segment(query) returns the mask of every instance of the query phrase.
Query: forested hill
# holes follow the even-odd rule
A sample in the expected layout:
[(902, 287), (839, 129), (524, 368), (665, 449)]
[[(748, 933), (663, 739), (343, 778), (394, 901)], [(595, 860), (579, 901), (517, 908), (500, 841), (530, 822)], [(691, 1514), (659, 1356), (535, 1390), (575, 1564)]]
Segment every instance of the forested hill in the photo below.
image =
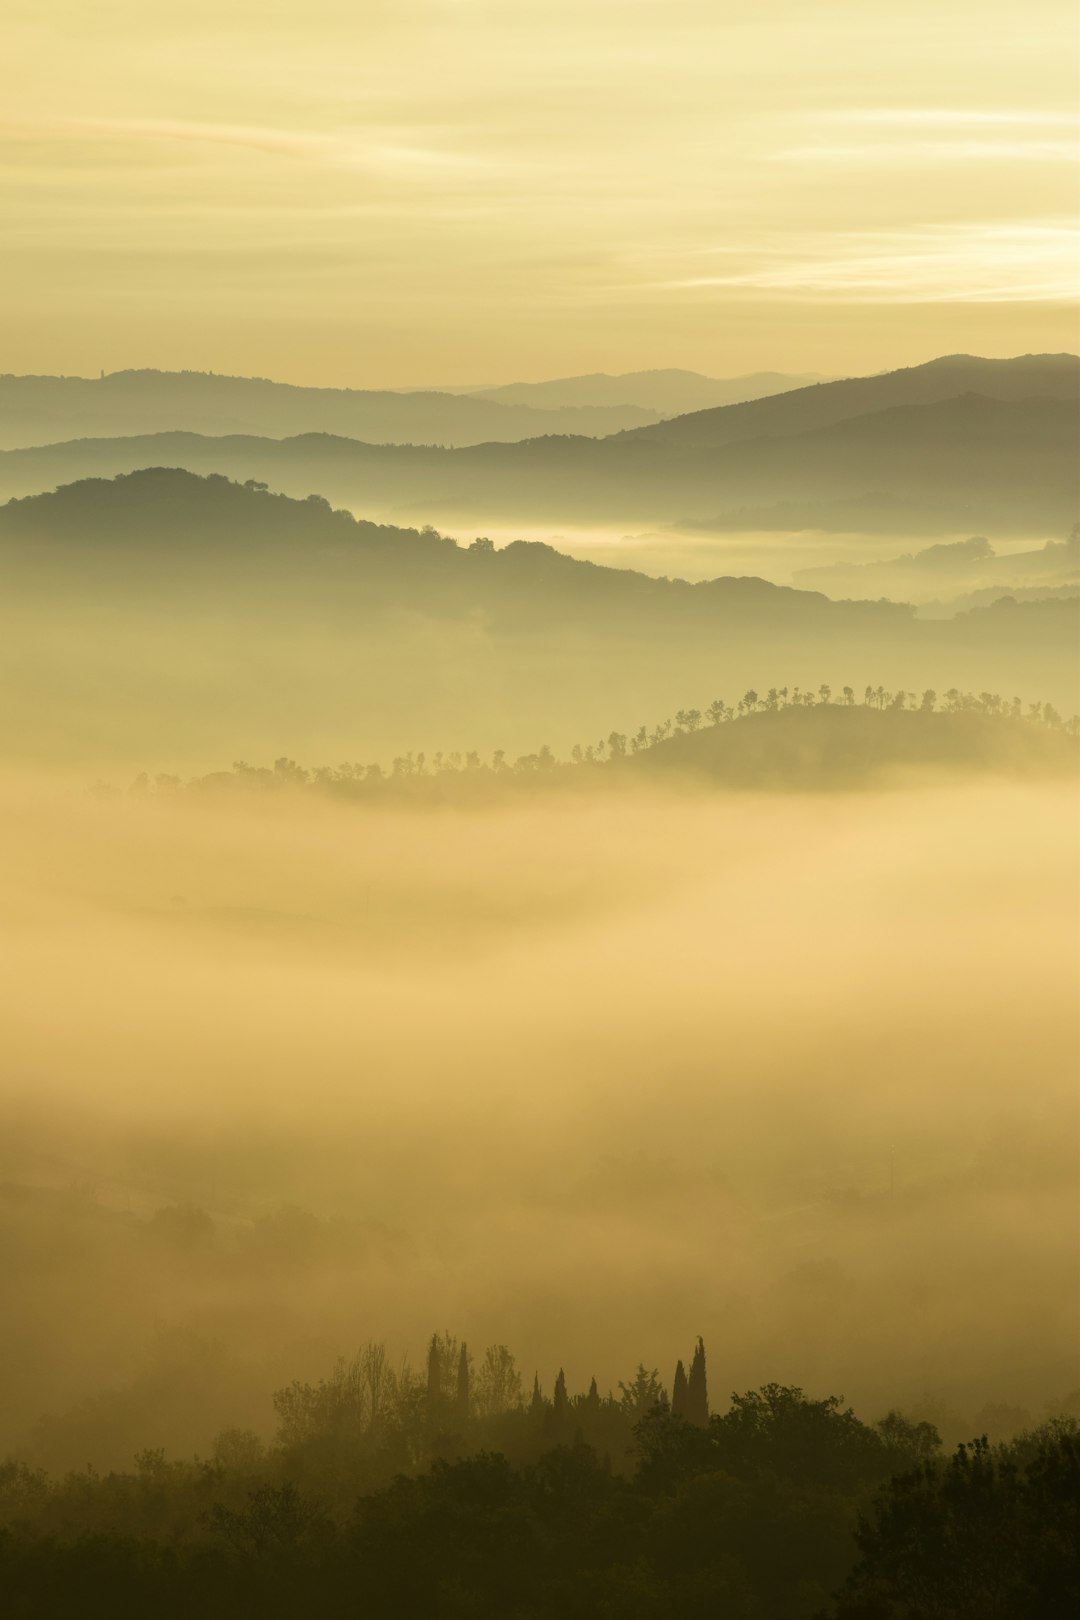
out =
[[(750, 691), (733, 706), (716, 697), (701, 711), (693, 707), (629, 735), (614, 731), (595, 742), (575, 745), (568, 760), (560, 760), (548, 746), (515, 758), (498, 749), (489, 760), (474, 752), (407, 753), (384, 763), (347, 763), (310, 769), (282, 757), (271, 767), (237, 763), (232, 770), (191, 779), (186, 794), (310, 791), (367, 804), (470, 805), (543, 792), (619, 792), (649, 784), (772, 791), (837, 790), (910, 780), (915, 773), (990, 774), (1022, 778), (1075, 776), (1080, 766), (1080, 721), (1064, 718), (1049, 704), (1028, 705), (992, 694), (890, 692), (868, 686), (860, 701), (850, 686), (835, 695), (824, 685), (817, 693), (771, 689), (763, 696)], [(138, 777), (136, 790), (171, 796), (183, 786), (177, 776)]]
[(315, 496), (300, 501), (213, 475), (203, 478), (180, 469), (149, 468), (111, 480), (85, 480), (44, 495), (13, 501), (0, 509), (0, 556), (17, 559), (20, 572), (61, 568), (83, 575), (134, 580), (180, 576), (190, 583), (207, 570), (266, 584), (287, 574), (301, 593), (345, 584), (358, 593), (355, 604), (442, 613), (487, 608), (511, 629), (581, 620), (598, 630), (606, 621), (705, 626), (729, 620), (791, 626), (893, 625), (911, 619), (910, 606), (879, 601), (833, 601), (819, 593), (778, 586), (756, 577), (730, 577), (696, 583), (658, 578), (575, 559), (543, 543), (517, 541), (499, 550), (482, 538), (465, 547), (429, 528), (415, 530), (365, 522)]
[(1080, 761), (1078, 740), (1053, 711), (1024, 711), (1019, 703), (1005, 703), (998, 695), (945, 695), (940, 713), (933, 706), (937, 694), (880, 693), (869, 689), (861, 702), (823, 701), (746, 713), (740, 723), (676, 732), (626, 763), (656, 780), (668, 777), (693, 778), (720, 786), (761, 788), (847, 787), (918, 771), (985, 772), (1023, 777), (1075, 772)]

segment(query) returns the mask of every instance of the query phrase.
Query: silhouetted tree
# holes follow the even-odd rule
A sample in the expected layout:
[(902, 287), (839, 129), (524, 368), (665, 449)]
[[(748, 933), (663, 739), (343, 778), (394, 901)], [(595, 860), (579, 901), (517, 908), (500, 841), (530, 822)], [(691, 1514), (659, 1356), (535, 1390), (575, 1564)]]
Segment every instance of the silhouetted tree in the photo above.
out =
[(433, 1422), (441, 1415), (442, 1403), (442, 1383), (443, 1375), (441, 1345), (438, 1334), (433, 1334), (428, 1350), (427, 1365), (427, 1413), (429, 1420)]
[(620, 1381), (619, 1386), (621, 1393), (620, 1406), (631, 1422), (635, 1423), (661, 1401), (666, 1402), (666, 1397), (656, 1369), (648, 1370), (643, 1364), (639, 1364), (630, 1385)]
[(555, 1381), (553, 1394), (552, 1409), (555, 1428), (561, 1432), (565, 1426), (569, 1408), (568, 1398), (564, 1370), (560, 1368)]
[(703, 1339), (699, 1337), (695, 1350), (687, 1382), (687, 1403), (686, 1418), (692, 1424), (703, 1427), (708, 1424), (709, 1414), (706, 1369), (706, 1357)]
[(672, 1389), (671, 1408), (673, 1416), (687, 1420), (689, 1413), (688, 1382), (683, 1363), (681, 1359), (677, 1362)]
[(521, 1406), (522, 1397), (521, 1380), (513, 1355), (505, 1345), (498, 1344), (487, 1347), (473, 1382), (472, 1403), (477, 1413), (482, 1416), (493, 1416)]

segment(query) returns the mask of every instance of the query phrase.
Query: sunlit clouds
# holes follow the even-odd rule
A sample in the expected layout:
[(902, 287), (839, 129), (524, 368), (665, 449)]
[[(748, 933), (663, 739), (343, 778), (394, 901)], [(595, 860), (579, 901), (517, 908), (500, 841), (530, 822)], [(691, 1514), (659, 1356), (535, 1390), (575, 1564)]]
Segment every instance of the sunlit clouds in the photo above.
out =
[[(1073, 9), (1048, 0), (1024, 11), (914, 0), (900, 16), (877, 5), (766, 3), (491, 4), (489, 0), (405, 0), (399, 5), (196, 3), (110, 4), (107, 21), (71, 0), (14, 1), (7, 25), (8, 76), (0, 138), (0, 181), (6, 237), (0, 289), (9, 318), (5, 364), (12, 370), (92, 370), (144, 365), (270, 373), (297, 381), (413, 385), (674, 365), (729, 374), (762, 366), (825, 371), (920, 361), (943, 346), (1000, 354), (1074, 347), (1069, 232), (1076, 218), (1077, 122)], [(874, 352), (842, 307), (874, 306)], [(701, 265), (721, 245), (727, 261), (718, 275)]]
[(779, 297), (845, 299), (859, 302), (914, 303), (956, 300), (999, 303), (1068, 300), (1077, 294), (1080, 234), (1068, 219), (1036, 222), (915, 228), (897, 233), (839, 233), (833, 238), (746, 249), (740, 257), (751, 262), (747, 268), (728, 270), (731, 249), (724, 251), (725, 272), (668, 283), (673, 291), (764, 290)]

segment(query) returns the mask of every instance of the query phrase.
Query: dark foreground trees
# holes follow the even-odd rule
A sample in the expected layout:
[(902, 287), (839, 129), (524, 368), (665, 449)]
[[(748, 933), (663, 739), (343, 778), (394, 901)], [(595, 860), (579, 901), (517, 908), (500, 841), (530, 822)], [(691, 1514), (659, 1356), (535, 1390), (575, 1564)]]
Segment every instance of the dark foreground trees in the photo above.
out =
[(860, 1522), (856, 1535), (860, 1558), (836, 1609), (837, 1620), (1066, 1620), (1080, 1613), (1080, 1437), (1075, 1426), (1052, 1423), (1038, 1433), (1004, 1448), (992, 1448), (984, 1438), (960, 1447), (946, 1465), (930, 1462), (889, 1482)]
[[(869, 1427), (837, 1398), (809, 1399), (796, 1388), (772, 1385), (733, 1398), (728, 1409), (700, 1424), (673, 1412), (663, 1392), (634, 1424), (628, 1458), (582, 1439), (591, 1420), (598, 1435), (606, 1402), (593, 1391), (515, 1406), (519, 1436), (531, 1434), (541, 1447), (559, 1422), (566, 1438), (521, 1461), (488, 1449), (436, 1460), (332, 1510), (340, 1458), (299, 1483), (286, 1476), (296, 1457), (287, 1443), (263, 1455), (233, 1444), (226, 1463), (173, 1464), (147, 1453), (136, 1476), (78, 1476), (55, 1487), (13, 1463), (0, 1476), (8, 1523), (0, 1533), (0, 1582), (5, 1620), (225, 1617), (488, 1620), (814, 1620), (1063, 1620), (1080, 1610), (1080, 1443), (1076, 1424), (1059, 1419), (1003, 1447), (977, 1441), (943, 1461), (934, 1429), (895, 1414)], [(607, 1419), (611, 1436), (621, 1434), (614, 1415), (625, 1403), (613, 1399)], [(363, 1451), (364, 1437), (355, 1430), (343, 1448)], [(443, 1400), (441, 1371), (432, 1399)]]

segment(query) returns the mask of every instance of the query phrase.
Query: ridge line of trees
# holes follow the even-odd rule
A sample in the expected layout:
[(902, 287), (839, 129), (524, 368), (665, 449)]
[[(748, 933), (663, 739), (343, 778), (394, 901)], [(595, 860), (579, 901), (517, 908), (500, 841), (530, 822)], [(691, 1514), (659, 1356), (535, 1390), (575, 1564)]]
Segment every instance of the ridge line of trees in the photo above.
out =
[[(411, 752), (394, 757), (388, 770), (380, 763), (343, 762), (337, 766), (303, 767), (290, 757), (278, 757), (271, 769), (236, 760), (231, 770), (191, 779), (186, 786), (196, 789), (238, 779), (250, 785), (277, 787), (288, 785), (333, 788), (405, 779), (482, 774), (523, 776), (576, 766), (607, 765), (648, 752), (673, 738), (789, 709), (864, 708), (884, 712), (909, 712), (922, 716), (976, 714), (1080, 737), (1080, 715), (1066, 719), (1048, 701), (1025, 704), (1019, 696), (1007, 699), (994, 692), (971, 693), (952, 688), (940, 695), (930, 688), (920, 693), (866, 686), (860, 703), (852, 686), (844, 686), (836, 697), (827, 683), (816, 688), (769, 688), (763, 696), (751, 687), (733, 706), (718, 696), (702, 709), (684, 708), (652, 727), (642, 724), (634, 734), (615, 731), (594, 743), (573, 745), (568, 760), (560, 760), (548, 745), (512, 760), (500, 748), (485, 762), (478, 751)], [(135, 777), (131, 792), (167, 794), (186, 787), (179, 776), (161, 772), (152, 778), (144, 772)]]

